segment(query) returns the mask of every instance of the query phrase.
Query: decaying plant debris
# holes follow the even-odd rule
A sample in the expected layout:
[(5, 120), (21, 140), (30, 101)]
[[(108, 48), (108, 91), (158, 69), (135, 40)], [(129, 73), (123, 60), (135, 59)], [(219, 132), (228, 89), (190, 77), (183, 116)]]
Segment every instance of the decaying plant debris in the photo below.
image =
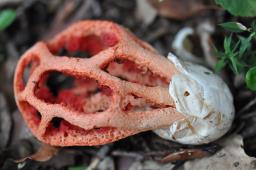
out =
[[(235, 99), (236, 115), (232, 128), (229, 133), (221, 139), (208, 145), (196, 146), (183, 145), (161, 139), (151, 132), (142, 133), (114, 143), (109, 145), (94, 147), (72, 147), (60, 149), (57, 155), (48, 161), (40, 163), (29, 159), (22, 163), (16, 164), (14, 160), (18, 160), (30, 156), (38, 150), (41, 144), (31, 135), (18, 112), (14, 101), (12, 88), (13, 74), (17, 61), (22, 54), (38, 40), (47, 40), (73, 22), (83, 19), (104, 19), (116, 22), (128, 28), (140, 38), (148, 42), (158, 50), (165, 57), (169, 51), (175, 51), (179, 55), (176, 47), (172, 45), (178, 32), (185, 28), (190, 28), (194, 31), (184, 39), (182, 49), (180, 48), (202, 64), (211, 68), (215, 65), (216, 59), (210, 44), (214, 43), (218, 47), (222, 46), (225, 32), (218, 28), (217, 24), (228, 20), (238, 20), (225, 12), (211, 5), (215, 3), (196, 3), (194, 8), (201, 11), (193, 12), (191, 16), (178, 16), (168, 14), (170, 18), (162, 15), (161, 8), (154, 8), (146, 1), (139, 2), (134, 0), (125, 1), (109, 0), (104, 1), (94, 0), (55, 1), (35, 0), (11, 0), (0, 2), (0, 9), (11, 8), (16, 10), (16, 19), (8, 28), (0, 32), (0, 50), (1, 72), (0, 77), (1, 83), (0, 88), (1, 92), (0, 103), (1, 108), (0, 123), (0, 169), (6, 170), (13, 169), (70, 169), (74, 168), (87, 169), (129, 169), (173, 169), (205, 168), (206, 161), (210, 170), (214, 160), (222, 169), (251, 169), (255, 168), (255, 158), (246, 156), (256, 156), (256, 115), (255, 111), (256, 107), (255, 93), (249, 91), (239, 75), (234, 75), (228, 68), (220, 73), (231, 89)], [(226, 154), (224, 163), (217, 160), (222, 158), (222, 153)], [(212, 155), (212, 157), (187, 161), (187, 159), (206, 157)], [(182, 159), (176, 160), (178, 153)], [(191, 157), (191, 152), (197, 156)], [(148, 8), (142, 8), (147, 4)], [(238, 159), (237, 154), (242, 156)], [(150, 15), (146, 14), (150, 10)], [(47, 157), (52, 154), (47, 153)], [(243, 145), (242, 149), (239, 145)]]

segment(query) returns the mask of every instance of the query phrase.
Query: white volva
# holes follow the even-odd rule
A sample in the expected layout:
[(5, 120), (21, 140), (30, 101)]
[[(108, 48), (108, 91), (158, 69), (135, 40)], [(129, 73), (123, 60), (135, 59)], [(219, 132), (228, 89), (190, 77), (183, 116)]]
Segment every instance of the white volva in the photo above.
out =
[(163, 138), (185, 144), (204, 144), (216, 140), (226, 133), (230, 129), (234, 116), (233, 96), (224, 81), (207, 68), (187, 62), (180, 61), (173, 54), (169, 53), (168, 58), (172, 63), (174, 63), (179, 73), (173, 76), (169, 86), (169, 91), (170, 95), (175, 102), (176, 110), (186, 116), (188, 119), (182, 121), (178, 121), (172, 124), (166, 129), (158, 129), (154, 131), (158, 135)]

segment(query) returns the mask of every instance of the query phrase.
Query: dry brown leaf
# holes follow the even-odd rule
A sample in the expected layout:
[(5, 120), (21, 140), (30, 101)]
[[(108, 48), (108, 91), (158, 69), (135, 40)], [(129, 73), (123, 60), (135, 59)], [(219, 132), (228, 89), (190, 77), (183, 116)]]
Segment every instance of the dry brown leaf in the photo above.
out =
[(64, 3), (57, 12), (56, 16), (53, 18), (53, 22), (51, 24), (49, 31), (45, 34), (43, 35), (42, 39), (47, 40), (49, 39), (56, 34), (65, 28), (68, 24), (69, 23), (66, 23), (69, 16), (74, 12), (78, 5), (78, 1), (68, 1)]
[(59, 148), (51, 146), (46, 144), (42, 144), (42, 145), (36, 153), (32, 154), (33, 155), (14, 161), (17, 163), (21, 163), (28, 159), (29, 159), (41, 162), (47, 161), (54, 157), (58, 153), (59, 149)]
[(175, 19), (182, 20), (186, 19), (194, 15), (198, 14), (203, 11), (211, 9), (218, 9), (218, 7), (216, 6), (208, 6), (201, 3), (200, 1), (196, 0), (149, 0), (150, 4), (155, 8), (156, 8), (159, 14), (163, 16)]
[(0, 143), (0, 149), (5, 148), (8, 143), (10, 136), (12, 124), (11, 116), (8, 109), (9, 109), (5, 98), (3, 94), (1, 92), (0, 95), (0, 134), (1, 138)]
[(137, 0), (136, 3), (137, 4), (136, 13), (139, 19), (146, 25), (147, 25), (151, 24), (157, 15), (157, 13), (156, 9), (151, 6), (148, 0)]
[(201, 148), (193, 149), (183, 149), (179, 151), (169, 154), (160, 160), (161, 163), (166, 163), (179, 161), (183, 161), (193, 159), (206, 157), (211, 155), (215, 153), (220, 148), (219, 145), (209, 145), (211, 146)]
[(233, 136), (226, 139), (221, 144), (225, 146), (219, 152), (214, 155), (210, 157), (204, 158), (197, 160), (191, 161), (187, 161), (184, 165), (184, 170), (192, 170), (196, 169), (209, 170), (217, 170), (215, 169), (222, 170), (249, 170), (256, 169), (256, 158), (250, 157), (244, 152), (243, 145), (243, 141), (241, 136), (237, 135)]

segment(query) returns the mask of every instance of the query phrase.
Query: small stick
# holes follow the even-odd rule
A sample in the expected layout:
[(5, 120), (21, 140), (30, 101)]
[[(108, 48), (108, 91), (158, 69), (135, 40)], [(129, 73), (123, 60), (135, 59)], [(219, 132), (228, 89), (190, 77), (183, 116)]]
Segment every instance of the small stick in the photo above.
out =
[(109, 144), (111, 145), (106, 145), (100, 148), (97, 153), (96, 155), (92, 160), (90, 164), (87, 168), (87, 170), (92, 170), (96, 169), (102, 159), (107, 155), (111, 148), (112, 148), (113, 144)]

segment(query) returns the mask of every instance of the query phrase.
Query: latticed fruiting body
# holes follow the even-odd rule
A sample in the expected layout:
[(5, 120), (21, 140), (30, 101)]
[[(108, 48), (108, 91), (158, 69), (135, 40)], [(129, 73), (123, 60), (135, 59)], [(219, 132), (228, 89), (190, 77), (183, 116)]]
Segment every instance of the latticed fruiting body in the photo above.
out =
[[(26, 122), (33, 133), (39, 140), (52, 145), (64, 146), (81, 145), (99, 145), (115, 141), (120, 139), (143, 131), (166, 127), (172, 122), (184, 118), (182, 114), (176, 112), (174, 102), (172, 101), (168, 92), (168, 86), (172, 76), (176, 71), (174, 65), (165, 58), (161, 56), (148, 44), (138, 39), (132, 34), (120, 26), (111, 22), (103, 21), (82, 21), (71, 26), (66, 30), (58, 35), (49, 42), (40, 42), (36, 44), (21, 57), (16, 69), (14, 84), (16, 102), (23, 115)], [(61, 54), (66, 51), (69, 55)]]

